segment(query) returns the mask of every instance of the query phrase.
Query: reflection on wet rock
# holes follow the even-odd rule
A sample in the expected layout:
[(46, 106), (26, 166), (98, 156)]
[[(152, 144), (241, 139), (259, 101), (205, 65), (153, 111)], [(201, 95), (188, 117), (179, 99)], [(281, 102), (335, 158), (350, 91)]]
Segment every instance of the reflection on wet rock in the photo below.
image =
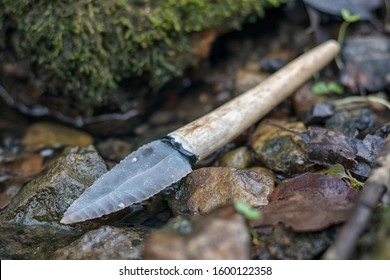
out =
[(205, 214), (218, 207), (226, 205), (236, 200), (240, 200), (245, 202), (253, 207), (260, 207), (268, 204), (268, 198), (274, 188), (274, 180), (272, 176), (249, 171), (225, 167), (211, 167), (198, 169), (189, 174), (180, 185), (175, 194), (168, 198), (168, 202), (174, 213)]

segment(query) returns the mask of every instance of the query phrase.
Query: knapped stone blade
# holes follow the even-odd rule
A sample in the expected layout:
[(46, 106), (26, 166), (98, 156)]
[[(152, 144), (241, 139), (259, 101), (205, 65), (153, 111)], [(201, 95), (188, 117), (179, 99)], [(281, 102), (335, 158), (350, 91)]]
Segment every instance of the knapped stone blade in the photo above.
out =
[(124, 159), (108, 172), (103, 175), (97, 180), (69, 207), (61, 221), (64, 224), (79, 222), (99, 217), (112, 212), (120, 210), (130, 205), (144, 200), (154, 195), (173, 183), (178, 181), (192, 171), (191, 165), (186, 157), (169, 145), (160, 140), (156, 140), (139, 148)]

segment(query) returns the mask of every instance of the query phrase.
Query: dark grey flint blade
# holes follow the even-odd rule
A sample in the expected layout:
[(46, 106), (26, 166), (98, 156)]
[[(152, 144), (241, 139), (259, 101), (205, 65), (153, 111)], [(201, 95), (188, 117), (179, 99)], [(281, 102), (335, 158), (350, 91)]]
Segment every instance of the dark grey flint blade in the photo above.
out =
[(139, 148), (124, 159), (112, 169), (97, 180), (76, 200), (72, 204), (65, 213), (61, 223), (67, 224), (86, 220), (96, 218), (109, 213), (120, 210), (130, 205), (144, 200), (152, 196), (185, 176), (192, 171), (191, 165), (186, 157), (169, 145), (160, 140), (156, 140)]

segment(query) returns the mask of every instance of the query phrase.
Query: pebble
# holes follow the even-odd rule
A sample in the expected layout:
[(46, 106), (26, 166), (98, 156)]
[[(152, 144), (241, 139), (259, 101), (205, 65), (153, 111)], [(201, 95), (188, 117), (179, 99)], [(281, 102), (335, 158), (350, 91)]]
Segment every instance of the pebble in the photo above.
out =
[(166, 259), (170, 260), (175, 259), (179, 260), (188, 259), (192, 260), (201, 259), (215, 260), (230, 259), (249, 259), (250, 255), (250, 246), (251, 238), (247, 227), (245, 218), (240, 214), (236, 213), (232, 207), (225, 207), (214, 211), (206, 216), (200, 216), (190, 217), (178, 216), (172, 219), (162, 228), (152, 233), (145, 245), (145, 259), (157, 259), (162, 260)]
[(36, 151), (45, 148), (58, 148), (66, 146), (72, 146), (85, 147), (93, 143), (93, 139), (90, 135), (86, 133), (70, 127), (54, 123), (44, 122), (39, 122), (30, 126), (25, 133), (22, 139), (22, 144), (26, 150), (32, 151)]
[[(305, 145), (300, 136), (272, 125), (264, 121), (259, 124), (254, 132), (251, 136), (251, 145), (256, 155), (256, 159), (274, 172), (290, 175), (306, 171), (310, 164)], [(306, 130), (304, 124), (300, 122), (273, 121), (283, 127), (299, 132), (302, 132)]]
[(248, 148), (246, 147), (240, 147), (229, 151), (221, 157), (219, 165), (223, 167), (232, 167), (238, 169), (243, 169), (249, 166), (251, 162), (251, 154)]
[(169, 205), (174, 213), (178, 214), (183, 213), (195, 215), (208, 213), (214, 209), (230, 204), (234, 201), (240, 200), (248, 204), (253, 207), (260, 207), (268, 204), (268, 199), (274, 188), (274, 181), (272, 176), (262, 174), (245, 170), (226, 167), (208, 167), (195, 170), (186, 177), (178, 187), (174, 195), (167, 198)]
[(57, 250), (53, 255), (52, 259), (63, 260), (135, 260), (142, 259), (143, 257), (144, 242), (149, 233), (148, 230), (136, 228), (118, 228), (110, 226), (102, 226), (101, 228), (87, 232), (77, 240), (65, 247)]

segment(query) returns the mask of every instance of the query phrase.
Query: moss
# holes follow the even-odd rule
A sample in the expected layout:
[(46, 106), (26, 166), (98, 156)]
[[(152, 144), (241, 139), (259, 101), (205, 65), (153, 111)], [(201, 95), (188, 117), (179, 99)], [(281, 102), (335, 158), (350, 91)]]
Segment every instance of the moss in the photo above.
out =
[(119, 89), (120, 82), (127, 78), (148, 77), (149, 86), (155, 91), (173, 77), (180, 75), (187, 66), (197, 61), (191, 50), (191, 34), (212, 29), (237, 27), (249, 15), (254, 14), (262, 15), (265, 7), (279, 5), (287, 0), (150, 0), (128, 1), (124, 0), (102, 1), (76, 0), (58, 1), (32, 0), (0, 0), (0, 51), (11, 48), (17, 60), (27, 65), (40, 81), (41, 90), (52, 95), (68, 95), (82, 108), (100, 107), (106, 104)]

